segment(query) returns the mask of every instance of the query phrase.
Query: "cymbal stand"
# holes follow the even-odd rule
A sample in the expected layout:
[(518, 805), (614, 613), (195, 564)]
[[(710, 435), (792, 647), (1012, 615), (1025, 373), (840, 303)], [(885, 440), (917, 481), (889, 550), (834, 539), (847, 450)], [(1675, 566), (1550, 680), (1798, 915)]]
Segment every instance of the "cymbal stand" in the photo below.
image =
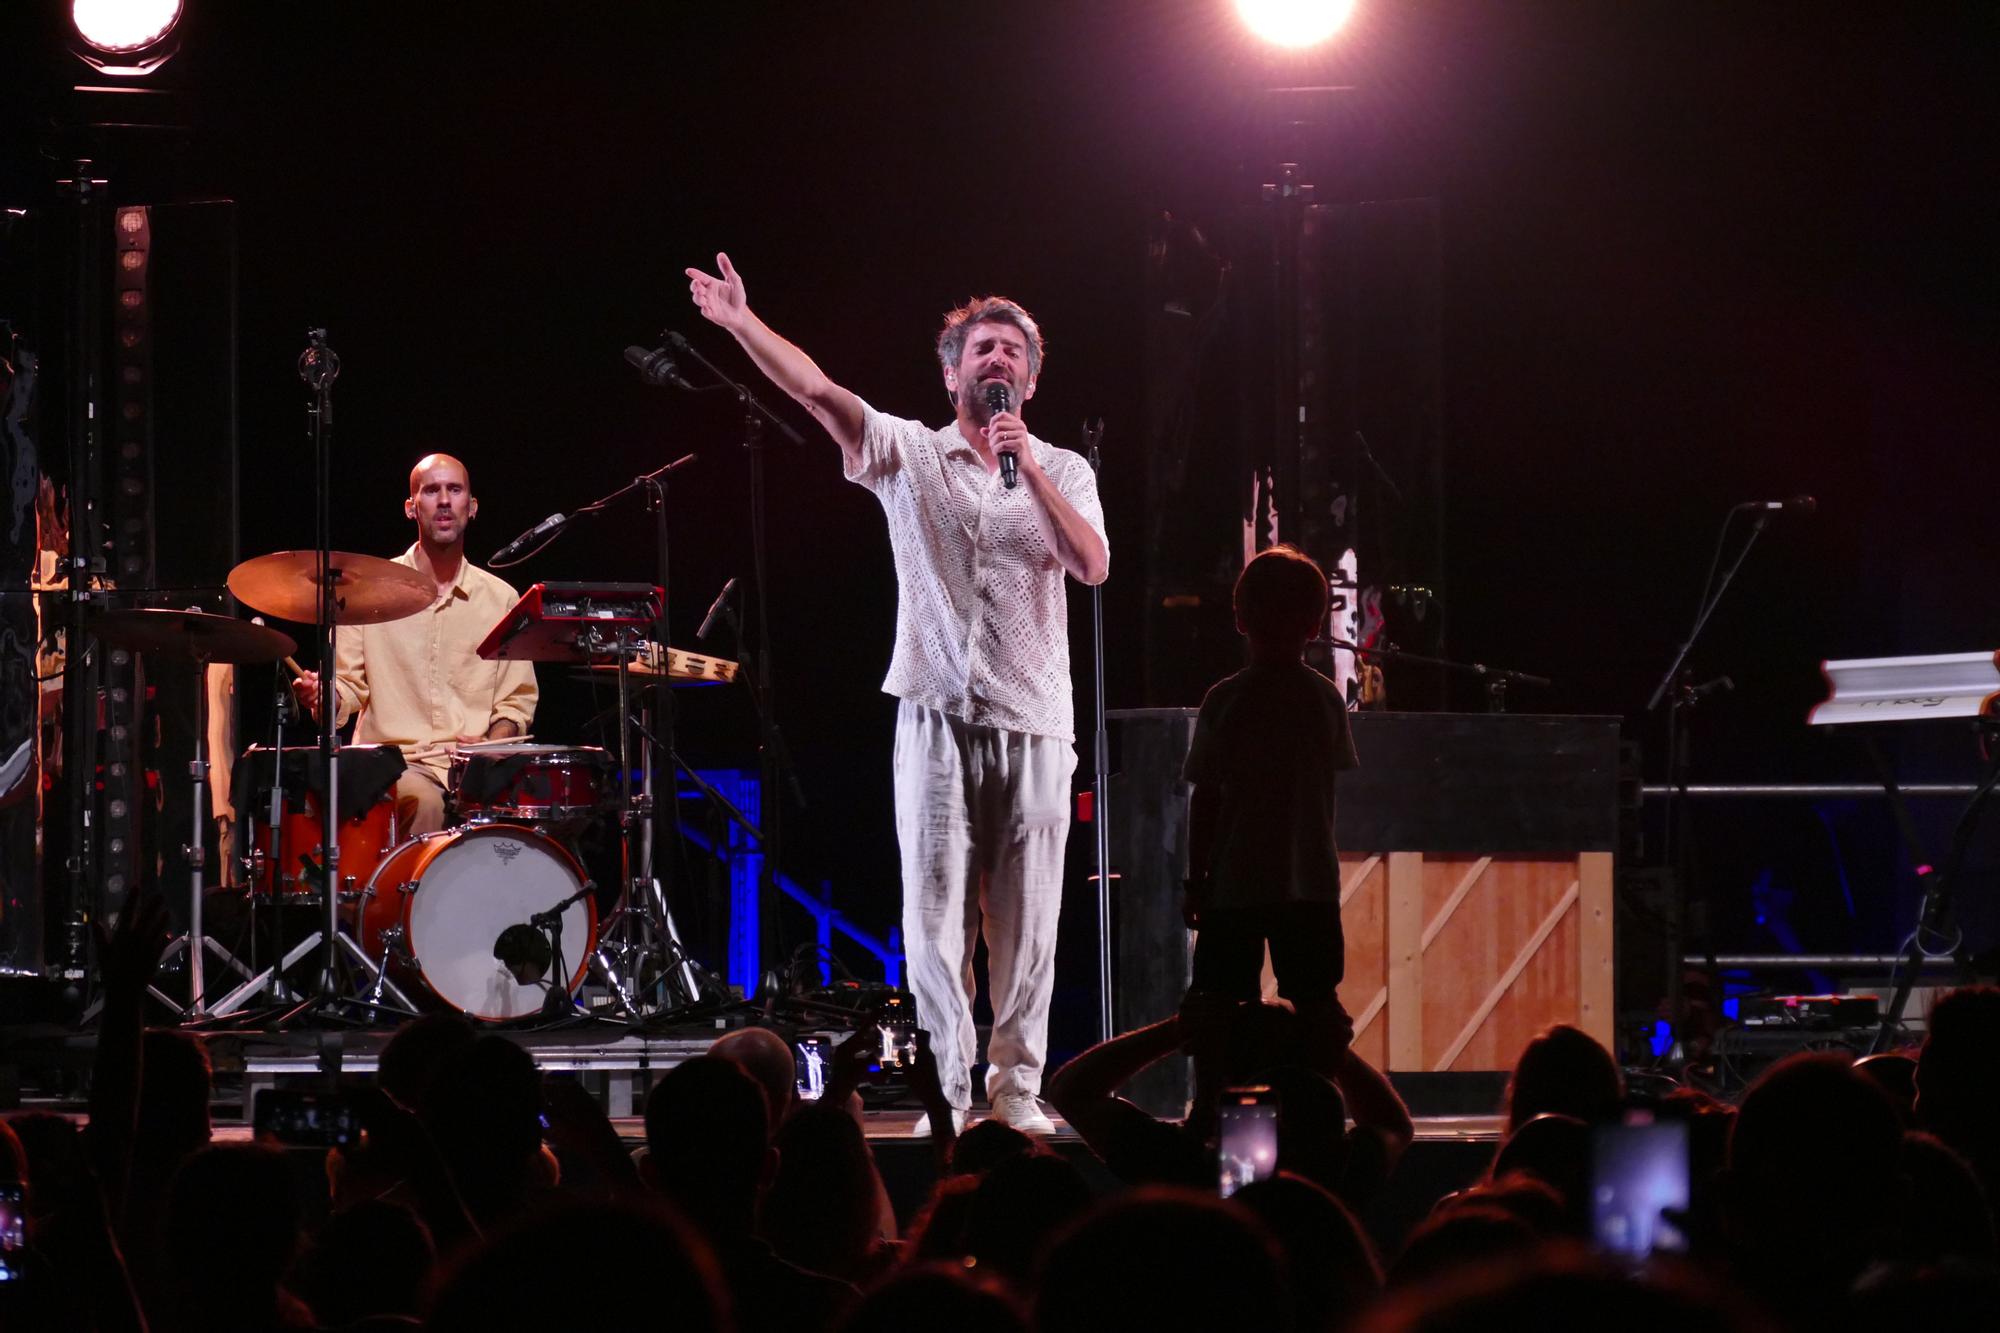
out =
[(297, 1000), (285, 981), (285, 972), (310, 950), (311, 945), (288, 953), (284, 947), (282, 878), (285, 861), (283, 756), (286, 722), (290, 712), (291, 695), (281, 671), (274, 674), (275, 686), (272, 751), (273, 769), (264, 835), (270, 839), (269, 851), (259, 845), (256, 806), (250, 803), (246, 841), (238, 866), (247, 880), (246, 895), (252, 919), (251, 938), (256, 939), (255, 915), (259, 908), (257, 882), (269, 870), (271, 889), (263, 908), (269, 915), (271, 962), (217, 1002), (213, 1012), (219, 1016), (232, 1014), (257, 992), (268, 989), (274, 1002), (287, 1005)]
[(335, 625), (341, 605), (336, 590), (339, 574), (333, 564), (331, 517), (334, 435), (332, 390), (340, 372), (340, 357), (325, 341), (325, 329), (309, 329), (307, 347), (297, 361), (300, 378), (312, 391), (308, 415), (317, 471), (317, 526), (316, 569), (319, 601), (317, 625), (320, 694), (319, 743), (325, 787), (322, 809), (320, 866), (325, 917), (321, 927), (301, 945), (306, 949), (318, 947), (323, 951), (314, 996), (277, 1019), (279, 1027), (305, 1016), (341, 1023), (354, 1021), (339, 1006), (350, 1003), (376, 1012), (389, 1008), (359, 995), (341, 995), (341, 959), (343, 949), (363, 967), (373, 970), (375, 961), (340, 926), (341, 887), (339, 837), (340, 798)]
[(206, 849), (205, 836), (209, 816), (207, 738), (209, 715), (207, 678), (208, 660), (204, 655), (194, 658), (198, 699), (193, 757), (188, 766), (191, 789), (190, 814), (190, 840), (183, 849), (189, 870), (190, 907), (188, 932), (170, 941), (161, 958), (162, 964), (184, 948), (188, 956), (189, 1001), (185, 1006), (176, 1005), (156, 988), (148, 987), (156, 997), (178, 1011), (184, 1021), (204, 1021), (212, 1015), (206, 1001), (205, 956), (210, 952), (247, 979), (253, 973), (227, 949), (204, 933), (204, 914)]

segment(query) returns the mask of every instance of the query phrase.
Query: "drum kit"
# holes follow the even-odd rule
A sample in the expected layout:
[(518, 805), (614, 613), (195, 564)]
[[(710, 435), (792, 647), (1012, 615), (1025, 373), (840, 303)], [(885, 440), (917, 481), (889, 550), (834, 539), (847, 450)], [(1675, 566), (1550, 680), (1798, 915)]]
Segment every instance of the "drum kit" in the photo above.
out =
[[(580, 840), (607, 819), (627, 833), (650, 822), (650, 793), (632, 790), (629, 741), (621, 734), (618, 758), (599, 747), (546, 744), (523, 738), (461, 746), (450, 759), (447, 798), (452, 827), (415, 835), (397, 825), (394, 783), (404, 761), (396, 747), (342, 746), (338, 767), (321, 763), (321, 746), (285, 745), (282, 707), (274, 746), (248, 746), (232, 776), (233, 802), (247, 826), (225, 887), (247, 905), (254, 939), (260, 913), (268, 914), (274, 962), (256, 972), (205, 931), (205, 836), (208, 819), (208, 664), (294, 663), (294, 639), (262, 623), (196, 611), (142, 609), (104, 612), (87, 625), (107, 645), (192, 659), (201, 685), (192, 782), (189, 929), (170, 943), (167, 958), (186, 953), (191, 992), (182, 1017), (202, 1021), (236, 1015), (261, 992), (290, 1012), (325, 998), (289, 982), (288, 974), (330, 941), (347, 962), (335, 1002), (367, 1015), (447, 1008), (492, 1021), (577, 1012), (573, 998), (594, 968), (625, 1019), (669, 1007), (706, 998), (657, 884), (625, 872), (619, 892), (601, 896), (585, 870)], [(629, 675), (671, 681), (729, 681), (737, 664), (665, 648), (645, 640), (661, 594), (647, 584), (536, 585), (480, 648), (483, 656), (567, 661), (618, 673), (622, 704)], [(421, 574), (394, 561), (333, 551), (328, 563), (334, 620), (343, 625), (381, 623), (426, 610), (436, 594)], [(237, 565), (227, 581), (238, 601), (278, 619), (310, 623), (318, 615), (317, 551), (266, 555)], [(301, 941), (284, 940), (283, 908), (323, 908), (322, 925)], [(235, 972), (240, 983), (210, 1003), (203, 970), (211, 957)]]

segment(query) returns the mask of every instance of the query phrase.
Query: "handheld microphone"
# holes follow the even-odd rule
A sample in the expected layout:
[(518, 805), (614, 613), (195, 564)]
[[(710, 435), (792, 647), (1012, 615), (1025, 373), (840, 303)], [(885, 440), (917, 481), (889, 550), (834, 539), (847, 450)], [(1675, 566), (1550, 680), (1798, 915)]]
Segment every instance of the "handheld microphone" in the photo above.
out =
[(673, 355), (666, 347), (648, 349), (637, 346), (627, 346), (624, 354), (626, 361), (639, 371), (646, 382), (656, 386), (668, 385), (690, 391), (695, 387), (681, 375)]
[(1758, 511), (1791, 511), (1806, 514), (1815, 513), (1817, 506), (1816, 498), (1808, 495), (1800, 495), (1777, 501), (1748, 502), (1742, 507)]
[(567, 523), (569, 517), (559, 512), (551, 515), (501, 548), (489, 560), (490, 564), (502, 564), (515, 558), (546, 536)]
[[(991, 416), (1011, 409), (1011, 391), (1006, 384), (992, 380), (984, 386), (985, 402)], [(1018, 480), (1018, 460), (1014, 450), (999, 450), (998, 459), (1003, 485), (1009, 489), (1016, 488)]]
[(738, 579), (732, 575), (724, 584), (700, 625), (697, 632), (697, 641), (706, 641), (714, 629), (737, 585)]

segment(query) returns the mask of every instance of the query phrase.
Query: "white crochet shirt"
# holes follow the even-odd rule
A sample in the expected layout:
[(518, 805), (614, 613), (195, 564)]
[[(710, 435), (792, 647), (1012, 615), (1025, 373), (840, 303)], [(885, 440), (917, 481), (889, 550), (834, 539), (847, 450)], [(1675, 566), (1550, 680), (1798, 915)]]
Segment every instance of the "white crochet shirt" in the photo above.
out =
[[(965, 441), (953, 421), (941, 429), (880, 413), (866, 404), (859, 461), (847, 464), (846, 476), (874, 492), (885, 510), (899, 586), (896, 641), (883, 691), (973, 724), (1074, 741), (1064, 570), (1043, 540), (1027, 485), (1008, 490)], [(1036, 458), (1060, 491), (1101, 537), (1105, 531), (1095, 477), (1082, 456), (1030, 436)]]

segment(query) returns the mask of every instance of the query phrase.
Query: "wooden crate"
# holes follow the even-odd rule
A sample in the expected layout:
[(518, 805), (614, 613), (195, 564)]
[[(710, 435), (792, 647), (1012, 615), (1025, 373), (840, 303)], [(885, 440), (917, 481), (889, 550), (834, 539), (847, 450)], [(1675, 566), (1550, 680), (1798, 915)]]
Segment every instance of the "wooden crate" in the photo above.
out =
[(1551, 1023), (1570, 1023), (1609, 1045), (1613, 1038), (1612, 868), (1610, 852), (1591, 851), (1564, 858), (1545, 854), (1480, 856), (1416, 852), (1342, 853), (1342, 917), (1348, 957), (1342, 999), (1355, 1021), (1357, 1050), (1378, 1067), (1399, 1071), (1484, 1071), (1509, 1069), (1528, 1040)]

